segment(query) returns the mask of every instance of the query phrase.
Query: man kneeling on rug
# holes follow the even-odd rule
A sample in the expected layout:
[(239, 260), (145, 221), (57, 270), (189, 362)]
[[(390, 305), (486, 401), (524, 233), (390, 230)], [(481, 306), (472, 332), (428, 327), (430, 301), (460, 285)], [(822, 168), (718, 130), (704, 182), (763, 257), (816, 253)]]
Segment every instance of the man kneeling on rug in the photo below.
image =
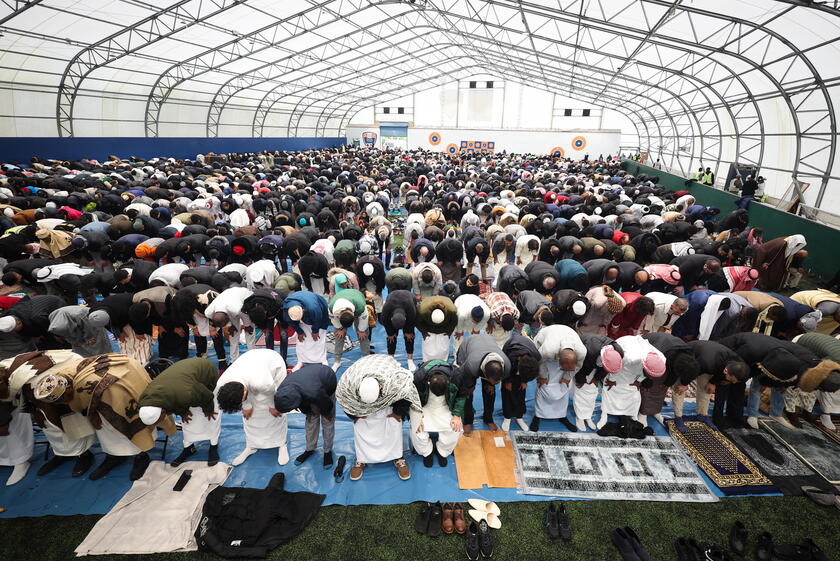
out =
[(129, 479), (133, 481), (142, 477), (151, 460), (146, 452), (154, 447), (157, 427), (164, 429), (167, 434), (175, 434), (175, 425), (170, 415), (162, 416), (153, 426), (146, 425), (139, 417), (139, 399), (151, 382), (149, 375), (140, 363), (122, 354), (104, 354), (83, 359), (79, 361), (69, 361), (57, 366), (54, 372), (43, 377), (34, 389), (35, 400), (51, 403), (59, 402), (69, 405), (70, 409), (86, 416), (95, 430), (100, 446), (107, 456), (103, 463), (90, 474), (90, 479), (99, 479), (130, 457), (135, 458)]
[[(416, 452), (422, 456), (425, 467), (430, 468), (433, 464), (433, 452), (437, 453), (439, 466), (444, 467), (448, 462), (447, 457), (452, 454), (463, 432), (462, 418), (468, 393), (460, 384), (460, 370), (444, 361), (433, 360), (420, 365), (414, 376), (414, 383), (417, 389), (422, 407), (422, 418), (418, 428), (410, 433), (412, 444)], [(430, 435), (433, 432), (438, 434), (437, 442), (433, 443)]]
[(350, 479), (355, 482), (361, 478), (367, 464), (393, 461), (400, 479), (405, 480), (410, 478), (410, 470), (403, 456), (403, 444), (402, 421), (410, 415), (412, 433), (418, 429), (421, 410), (419, 395), (413, 381), (413, 375), (389, 355), (368, 355), (355, 362), (342, 376), (336, 388), (336, 399), (353, 423), (356, 460), (350, 472)]

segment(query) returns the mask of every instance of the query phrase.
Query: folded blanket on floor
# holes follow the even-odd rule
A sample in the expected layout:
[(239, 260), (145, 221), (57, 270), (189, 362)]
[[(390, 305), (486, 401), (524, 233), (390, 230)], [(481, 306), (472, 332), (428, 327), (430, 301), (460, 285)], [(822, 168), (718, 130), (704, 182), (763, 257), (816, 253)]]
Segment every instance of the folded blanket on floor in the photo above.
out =
[[(145, 554), (184, 551), (195, 551), (197, 547), (194, 536), (205, 499), (210, 492), (225, 481), (232, 468), (223, 462), (209, 468), (205, 462), (187, 462), (176, 468), (159, 461), (151, 462), (143, 477), (135, 482), (126, 494), (104, 517), (100, 519), (75, 551), (78, 556), (108, 554)], [(182, 491), (176, 492), (172, 490), (185, 470), (192, 470), (191, 477)]]

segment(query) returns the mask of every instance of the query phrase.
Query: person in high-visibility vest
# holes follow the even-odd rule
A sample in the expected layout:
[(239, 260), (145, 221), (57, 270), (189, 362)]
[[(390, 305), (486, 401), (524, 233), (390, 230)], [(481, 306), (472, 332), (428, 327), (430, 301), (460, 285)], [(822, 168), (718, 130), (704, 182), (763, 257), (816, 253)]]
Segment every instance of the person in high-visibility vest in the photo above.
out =
[(703, 167), (699, 168), (697, 172), (694, 173), (693, 180), (697, 182), (700, 182), (703, 174)]
[(702, 182), (704, 185), (713, 186), (715, 181), (715, 177), (710, 168), (707, 167), (703, 176)]

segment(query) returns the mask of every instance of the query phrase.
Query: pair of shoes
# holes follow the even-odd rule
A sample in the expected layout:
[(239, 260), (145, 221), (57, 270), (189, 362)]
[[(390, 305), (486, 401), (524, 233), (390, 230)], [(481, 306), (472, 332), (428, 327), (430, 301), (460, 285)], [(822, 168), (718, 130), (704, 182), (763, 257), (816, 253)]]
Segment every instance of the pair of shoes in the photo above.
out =
[(467, 532), (466, 545), (466, 553), (468, 558), (472, 561), (479, 559), (479, 555), (487, 560), (493, 556), (493, 545), (490, 536), (489, 527), (484, 519), (477, 524), (474, 522), (471, 523)]
[(632, 528), (628, 527), (614, 529), (611, 535), (611, 539), (614, 545), (625, 561), (652, 561), (651, 557), (642, 544), (638, 536)]
[(558, 507), (553, 501), (546, 510), (544, 520), (544, 527), (550, 539), (556, 539), (561, 537), (566, 541), (570, 541), (572, 536), (570, 521), (565, 509), (565, 505), (561, 502)]
[(746, 554), (746, 550), (748, 538), (748, 533), (744, 524), (740, 521), (735, 521), (730, 531), (729, 538), (729, 545), (733, 552), (742, 557)]
[(795, 561), (828, 561), (828, 557), (810, 538), (803, 540), (802, 544), (795, 544), (777, 545), (772, 548), (773, 555), (781, 559)]
[(462, 534), (466, 531), (466, 523), (464, 517), (464, 511), (463, 506), (459, 503), (444, 503), (442, 513), (441, 528), (445, 534), (451, 534), (455, 532)]
[(499, 507), (493, 502), (486, 501), (481, 499), (469, 499), (467, 503), (472, 507), (469, 511), (469, 515), (477, 522), (486, 522), (489, 527), (495, 529), (501, 528), (500, 513)]
[(436, 537), (440, 536), (442, 529), (442, 509), (440, 501), (433, 504), (425, 502), (421, 505), (421, 509), (415, 522), (415, 530), (419, 533), (427, 535), (431, 537)]
[(351, 468), (350, 472), (349, 477), (351, 481), (358, 481), (362, 476), (365, 468), (365, 464), (360, 462), (356, 461)]
[(822, 506), (836, 506), (840, 509), (840, 495), (824, 491), (816, 487), (810, 486), (802, 486), (801, 490), (803, 494), (816, 503)]
[(37, 470), (36, 475), (41, 476), (45, 475), (53, 471), (59, 467), (73, 458), (72, 456), (54, 456), (45, 463)]
[(567, 417), (564, 417), (559, 419), (559, 420), (566, 428), (568, 430), (571, 432), (577, 432), (578, 430), (577, 426), (572, 423), (571, 422)]
[(404, 458), (400, 458), (393, 461), (396, 468), (399, 478), (404, 481), (410, 479), (411, 475), (410, 470)]
[(169, 464), (173, 467), (178, 467), (192, 455), (196, 453), (196, 447), (192, 444), (183, 449), (181, 453)]

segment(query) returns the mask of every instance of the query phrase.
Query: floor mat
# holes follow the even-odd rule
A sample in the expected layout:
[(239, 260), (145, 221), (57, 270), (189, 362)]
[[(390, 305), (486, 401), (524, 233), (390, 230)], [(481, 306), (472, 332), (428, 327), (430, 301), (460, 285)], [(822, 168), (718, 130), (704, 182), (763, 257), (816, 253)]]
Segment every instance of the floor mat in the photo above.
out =
[(520, 489), (521, 493), (569, 497), (584, 497), (597, 499), (702, 502), (712, 502), (718, 500), (683, 452), (667, 437), (648, 437), (642, 440), (627, 440), (616, 437), (600, 437), (594, 434), (542, 432), (538, 433), (515, 433), (511, 435), (514, 445)]
[(813, 486), (828, 491), (834, 491), (834, 486), (804, 463), (781, 442), (769, 433), (748, 428), (730, 429), (723, 430), (725, 435), (733, 441), (739, 449), (757, 464), (762, 471), (783, 494), (795, 496), (802, 495), (801, 486)]
[(515, 461), (513, 449), (511, 441), (504, 431), (475, 431), (468, 437), (462, 437), (454, 450), (459, 489), (481, 489), (485, 485), (490, 488), (516, 488)]
[(813, 426), (825, 435), (830, 439), (839, 445), (840, 445), (840, 426), (839, 428), (835, 422), (835, 429), (829, 429), (824, 426), (821, 423), (817, 422), (811, 424)]
[(763, 493), (775, 493), (779, 491), (753, 462), (719, 431), (711, 428), (708, 424), (685, 417), (685, 431), (677, 431), (674, 420), (666, 420), (666, 425), (675, 441), (679, 443), (719, 489), (727, 496), (735, 495)]
[(772, 420), (762, 418), (759, 422), (761, 428), (772, 434), (781, 441), (795, 454), (803, 461), (830, 482), (834, 484), (840, 484), (840, 446), (808, 422), (803, 424), (801, 429), (789, 429)]

